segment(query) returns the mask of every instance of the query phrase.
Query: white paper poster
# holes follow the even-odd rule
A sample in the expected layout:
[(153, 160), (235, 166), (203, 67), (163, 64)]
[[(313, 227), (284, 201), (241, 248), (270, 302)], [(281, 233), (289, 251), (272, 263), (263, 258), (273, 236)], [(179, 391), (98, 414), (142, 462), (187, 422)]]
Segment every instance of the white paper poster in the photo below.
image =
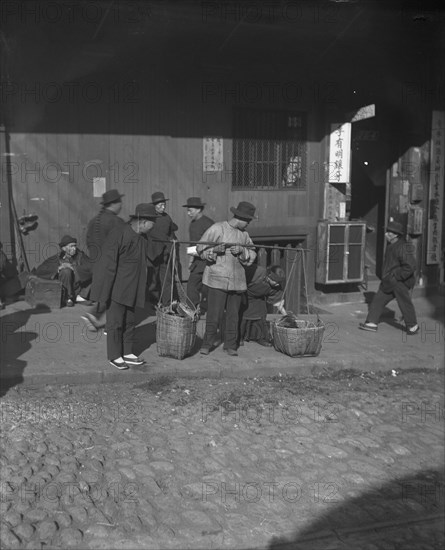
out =
[(331, 125), (329, 160), (329, 183), (348, 183), (350, 180), (350, 162), (351, 140), (351, 123), (339, 123)]
[(219, 172), (223, 170), (223, 139), (215, 137), (203, 137), (203, 172)]

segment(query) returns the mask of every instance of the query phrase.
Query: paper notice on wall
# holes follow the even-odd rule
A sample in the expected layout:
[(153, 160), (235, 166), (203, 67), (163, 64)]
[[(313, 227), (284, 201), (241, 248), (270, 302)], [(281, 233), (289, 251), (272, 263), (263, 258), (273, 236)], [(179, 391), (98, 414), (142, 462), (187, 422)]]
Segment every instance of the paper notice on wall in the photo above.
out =
[(214, 137), (203, 137), (203, 172), (219, 172), (223, 170), (223, 139)]
[(105, 193), (106, 189), (106, 178), (104, 177), (93, 177), (93, 196), (96, 197), (100, 197)]
[(339, 123), (331, 125), (329, 160), (329, 183), (346, 183), (350, 181), (350, 162), (351, 140), (351, 123)]

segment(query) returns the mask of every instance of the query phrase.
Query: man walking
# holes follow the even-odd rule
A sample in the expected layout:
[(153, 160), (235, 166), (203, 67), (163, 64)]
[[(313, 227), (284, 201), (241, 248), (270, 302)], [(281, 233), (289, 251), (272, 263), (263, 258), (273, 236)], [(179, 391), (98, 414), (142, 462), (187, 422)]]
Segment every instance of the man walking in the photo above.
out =
[(243, 293), (247, 290), (245, 271), (244, 267), (251, 265), (256, 257), (252, 241), (246, 230), (250, 222), (255, 216), (255, 208), (250, 202), (240, 202), (237, 208), (231, 207), (231, 211), (234, 215), (230, 220), (213, 224), (202, 236), (201, 241), (206, 242), (214, 242), (214, 245), (197, 244), (197, 250), (200, 255), (207, 263), (203, 276), (203, 284), (208, 287), (208, 308), (206, 320), (206, 329), (200, 353), (207, 356), (216, 339), (216, 334), (225, 310), (224, 350), (231, 356), (237, 356), (237, 345), (240, 307)]
[(157, 215), (153, 205), (147, 204), (140, 204), (136, 207), (135, 214), (130, 216), (129, 223), (114, 228), (109, 234), (102, 248), (102, 253), (94, 268), (91, 298), (101, 304), (106, 304), (107, 356), (110, 364), (120, 370), (128, 369), (128, 365), (142, 365), (145, 361), (134, 354), (133, 349), (135, 322), (135, 307), (143, 308), (145, 303), (147, 276), (147, 258), (152, 259), (148, 240), (144, 237), (153, 227)]
[(406, 327), (407, 335), (413, 335), (420, 331), (410, 294), (410, 290), (414, 287), (415, 283), (416, 260), (414, 254), (413, 245), (407, 242), (403, 236), (404, 232), (402, 224), (392, 221), (387, 225), (387, 229), (385, 234), (388, 244), (386, 249), (383, 267), (381, 284), (371, 303), (365, 323), (360, 323), (359, 328), (371, 332), (377, 332), (379, 320), (384, 308), (391, 300), (395, 298), (402, 313)]
[(87, 226), (86, 237), (86, 241), (89, 257), (93, 262), (100, 257), (102, 246), (111, 230), (115, 227), (125, 223), (123, 219), (118, 216), (122, 208), (122, 198), (124, 195), (119, 193), (117, 189), (112, 189), (103, 193), (101, 202), (102, 207), (98, 214), (91, 219)]
[(206, 264), (205, 260), (200, 258), (196, 250), (196, 244), (201, 238), (205, 231), (214, 224), (213, 220), (203, 214), (205, 205), (199, 197), (189, 197), (187, 202), (183, 207), (187, 208), (187, 214), (190, 218), (189, 233), (190, 240), (192, 244), (188, 252), (190, 256), (189, 273), (189, 277), (187, 285), (187, 296), (196, 308), (199, 304), (201, 313), (204, 313), (207, 309), (206, 294), (205, 287), (203, 287), (202, 280), (203, 274)]
[[(124, 195), (119, 193), (117, 189), (112, 189), (102, 194), (102, 207), (99, 213), (88, 223), (86, 235), (86, 242), (90, 258), (94, 262), (98, 260), (102, 253), (102, 247), (108, 235), (114, 228), (125, 224), (124, 220), (118, 216), (122, 208), (122, 198)], [(82, 317), (90, 330), (94, 331), (105, 326), (105, 305), (101, 306), (97, 303), (90, 312), (84, 314)]]

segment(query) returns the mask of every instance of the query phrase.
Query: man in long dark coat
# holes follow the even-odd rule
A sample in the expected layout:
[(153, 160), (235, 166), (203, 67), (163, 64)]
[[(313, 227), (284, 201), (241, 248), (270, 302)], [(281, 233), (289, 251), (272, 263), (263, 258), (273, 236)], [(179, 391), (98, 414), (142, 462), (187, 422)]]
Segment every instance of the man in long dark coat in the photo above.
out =
[(207, 308), (207, 304), (205, 288), (202, 283), (202, 278), (206, 265), (206, 261), (200, 258), (196, 250), (196, 244), (201, 238), (205, 231), (213, 225), (214, 221), (202, 213), (206, 204), (198, 197), (189, 197), (187, 202), (183, 207), (187, 208), (187, 213), (190, 219), (189, 234), (190, 240), (192, 245), (188, 251), (191, 257), (189, 268), (189, 277), (187, 285), (187, 296), (196, 308), (199, 304), (201, 313), (205, 312)]
[[(122, 197), (125, 196), (115, 189), (111, 189), (102, 195), (102, 207), (99, 213), (90, 220), (87, 227), (86, 236), (86, 242), (90, 259), (94, 262), (100, 258), (102, 251), (102, 247), (108, 235), (114, 228), (125, 224), (124, 220), (118, 216), (122, 208)], [(82, 317), (90, 330), (94, 331), (105, 326), (105, 305), (96, 304), (89, 312), (85, 313)]]
[[(173, 221), (169, 214), (165, 211), (167, 199), (162, 192), (156, 192), (152, 194), (152, 204), (155, 208), (157, 215), (154, 228), (150, 233), (150, 237), (153, 243), (156, 256), (153, 268), (151, 271), (151, 281), (149, 287), (150, 292), (156, 292), (163, 306), (169, 305), (171, 294), (172, 277), (171, 276), (171, 266), (167, 267), (172, 244), (171, 241), (176, 238), (175, 232), (179, 229)], [(177, 268), (180, 269), (180, 267), (177, 254)]]
[(115, 228), (109, 234), (102, 248), (102, 254), (94, 268), (91, 292), (91, 300), (106, 304), (107, 353), (110, 364), (121, 370), (128, 369), (128, 365), (142, 365), (145, 361), (133, 354), (133, 349), (135, 325), (135, 307), (143, 308), (145, 304), (147, 277), (147, 259), (153, 260), (153, 254), (150, 249), (150, 244), (145, 235), (152, 229), (157, 214), (152, 204), (139, 204), (136, 208), (135, 214), (130, 216), (129, 223)]

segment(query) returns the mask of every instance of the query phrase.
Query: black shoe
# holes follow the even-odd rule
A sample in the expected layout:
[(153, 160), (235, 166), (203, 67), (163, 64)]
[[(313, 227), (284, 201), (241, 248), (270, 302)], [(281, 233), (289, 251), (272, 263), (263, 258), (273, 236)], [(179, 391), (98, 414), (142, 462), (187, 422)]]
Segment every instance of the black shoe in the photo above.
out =
[(420, 330), (420, 328), (418, 324), (415, 325), (411, 327), (407, 327), (406, 331), (408, 335), (412, 335), (417, 334)]
[(231, 356), (238, 356), (238, 354), (236, 350), (228, 348), (228, 349), (225, 350), (228, 355)]
[(360, 323), (359, 325), (359, 329), (372, 332), (377, 332), (378, 328), (377, 326), (369, 325), (369, 324), (365, 322), (366, 323)]
[(73, 307), (74, 305), (74, 303), (72, 299), (68, 299), (66, 302), (66, 307)]
[(205, 355), (209, 355), (210, 351), (210, 348), (209, 348), (205, 346), (204, 346), (200, 348), (200, 354)]
[(129, 369), (129, 367), (125, 361), (119, 361), (119, 362), (116, 360), (109, 360), (109, 363), (113, 366), (119, 370), (125, 370)]
[(137, 366), (145, 364), (147, 362), (142, 358), (138, 357), (133, 354), (129, 355), (124, 355), (123, 358), (125, 362), (129, 365), (135, 365)]

